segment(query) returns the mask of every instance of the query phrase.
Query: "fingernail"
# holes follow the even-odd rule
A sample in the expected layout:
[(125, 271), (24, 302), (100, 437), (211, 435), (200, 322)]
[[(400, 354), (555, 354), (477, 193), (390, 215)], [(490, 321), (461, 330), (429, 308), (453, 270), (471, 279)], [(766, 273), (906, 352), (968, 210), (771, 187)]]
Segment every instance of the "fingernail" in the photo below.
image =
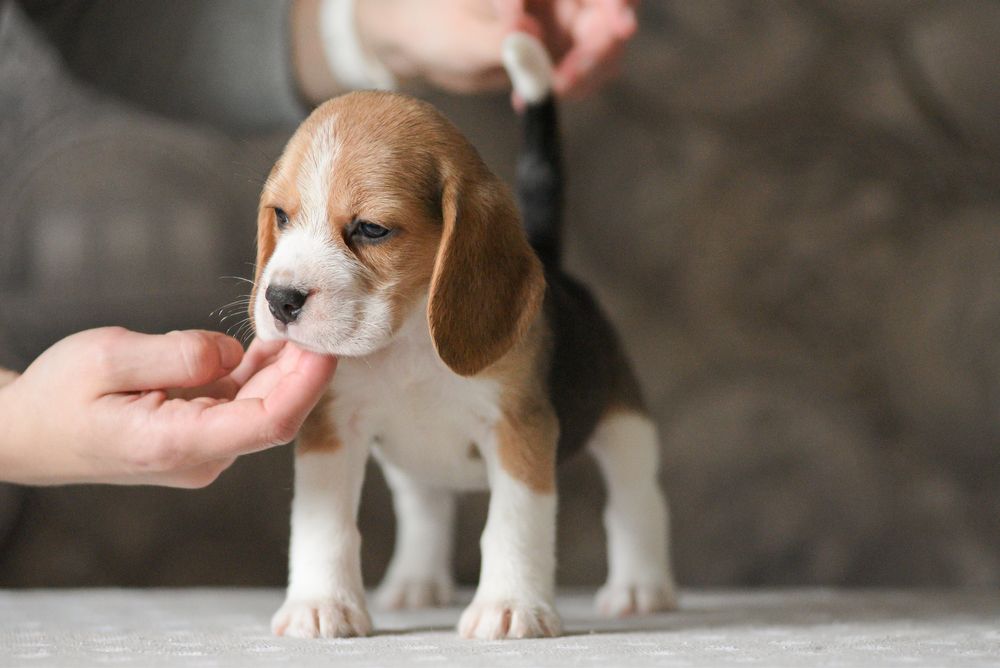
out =
[(221, 364), (223, 368), (230, 369), (235, 368), (241, 360), (243, 355), (243, 351), (242, 347), (236, 340), (226, 337), (221, 337), (217, 339), (217, 346), (219, 351)]

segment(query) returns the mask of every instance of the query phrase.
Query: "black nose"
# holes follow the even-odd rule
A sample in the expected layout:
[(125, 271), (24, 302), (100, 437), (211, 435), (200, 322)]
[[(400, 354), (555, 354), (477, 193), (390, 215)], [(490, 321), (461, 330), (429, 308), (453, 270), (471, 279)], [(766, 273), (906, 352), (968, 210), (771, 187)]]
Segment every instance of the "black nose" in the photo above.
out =
[(265, 296), (271, 313), (277, 320), (286, 325), (296, 320), (301, 313), (304, 304), (308, 297), (308, 293), (295, 288), (271, 285), (266, 289)]

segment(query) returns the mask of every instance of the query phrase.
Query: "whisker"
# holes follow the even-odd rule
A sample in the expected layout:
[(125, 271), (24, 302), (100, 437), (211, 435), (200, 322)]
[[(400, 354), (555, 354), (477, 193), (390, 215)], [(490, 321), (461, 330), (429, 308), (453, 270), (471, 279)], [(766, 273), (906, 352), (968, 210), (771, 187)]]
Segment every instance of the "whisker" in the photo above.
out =
[(245, 315), (242, 310), (237, 312), (224, 316), (219, 319), (219, 324), (222, 324), (231, 319), (240, 316), (241, 314)]
[(209, 317), (220, 316), (224, 314), (228, 317), (234, 314), (244, 311), (251, 303), (249, 296), (239, 298), (220, 307), (209, 314)]
[(247, 318), (233, 325), (227, 330), (227, 334), (240, 341), (245, 346), (247, 345), (253, 333), (253, 326), (248, 316)]
[(247, 283), (251, 285), (255, 285), (254, 281), (245, 277), (235, 276), (230, 276), (220, 276), (219, 280), (229, 279)]

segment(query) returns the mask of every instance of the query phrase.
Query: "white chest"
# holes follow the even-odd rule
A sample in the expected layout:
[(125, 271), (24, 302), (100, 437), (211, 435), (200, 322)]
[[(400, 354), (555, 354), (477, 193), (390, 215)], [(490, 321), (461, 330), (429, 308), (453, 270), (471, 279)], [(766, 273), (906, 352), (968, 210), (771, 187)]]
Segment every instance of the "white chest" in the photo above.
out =
[(492, 429), (500, 414), (498, 385), (490, 380), (464, 378), (455, 374), (442, 363), (434, 351), (426, 325), (420, 318), (406, 324), (389, 348), (364, 358), (341, 360), (334, 383), (334, 418), (342, 439), (367, 443), (383, 465), (400, 469), (413, 478), (434, 486), (460, 490), (486, 489), (487, 485), (486, 469), (478, 448), (491, 438)]

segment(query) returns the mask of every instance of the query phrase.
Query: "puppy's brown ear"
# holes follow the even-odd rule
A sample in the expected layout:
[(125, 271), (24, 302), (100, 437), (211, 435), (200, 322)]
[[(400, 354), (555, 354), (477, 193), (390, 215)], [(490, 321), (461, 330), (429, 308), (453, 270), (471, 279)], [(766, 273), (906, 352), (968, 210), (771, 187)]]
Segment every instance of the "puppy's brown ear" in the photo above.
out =
[(254, 320), (254, 308), (258, 291), (263, 288), (260, 284), (261, 276), (266, 265), (274, 251), (276, 244), (276, 232), (274, 220), (274, 209), (264, 206), (262, 202), (259, 208), (257, 220), (257, 250), (254, 281), (248, 307), (250, 320), (256, 329), (256, 324)]
[(490, 173), (474, 179), (465, 179), (454, 175), (445, 179), (442, 197), (443, 230), (431, 280), (428, 319), (433, 342), (440, 358), (455, 372), (464, 376), (474, 375), (497, 360), (522, 338), (537, 314), (544, 296), (545, 282), (541, 264), (526, 240), (513, 199), (504, 184)]

